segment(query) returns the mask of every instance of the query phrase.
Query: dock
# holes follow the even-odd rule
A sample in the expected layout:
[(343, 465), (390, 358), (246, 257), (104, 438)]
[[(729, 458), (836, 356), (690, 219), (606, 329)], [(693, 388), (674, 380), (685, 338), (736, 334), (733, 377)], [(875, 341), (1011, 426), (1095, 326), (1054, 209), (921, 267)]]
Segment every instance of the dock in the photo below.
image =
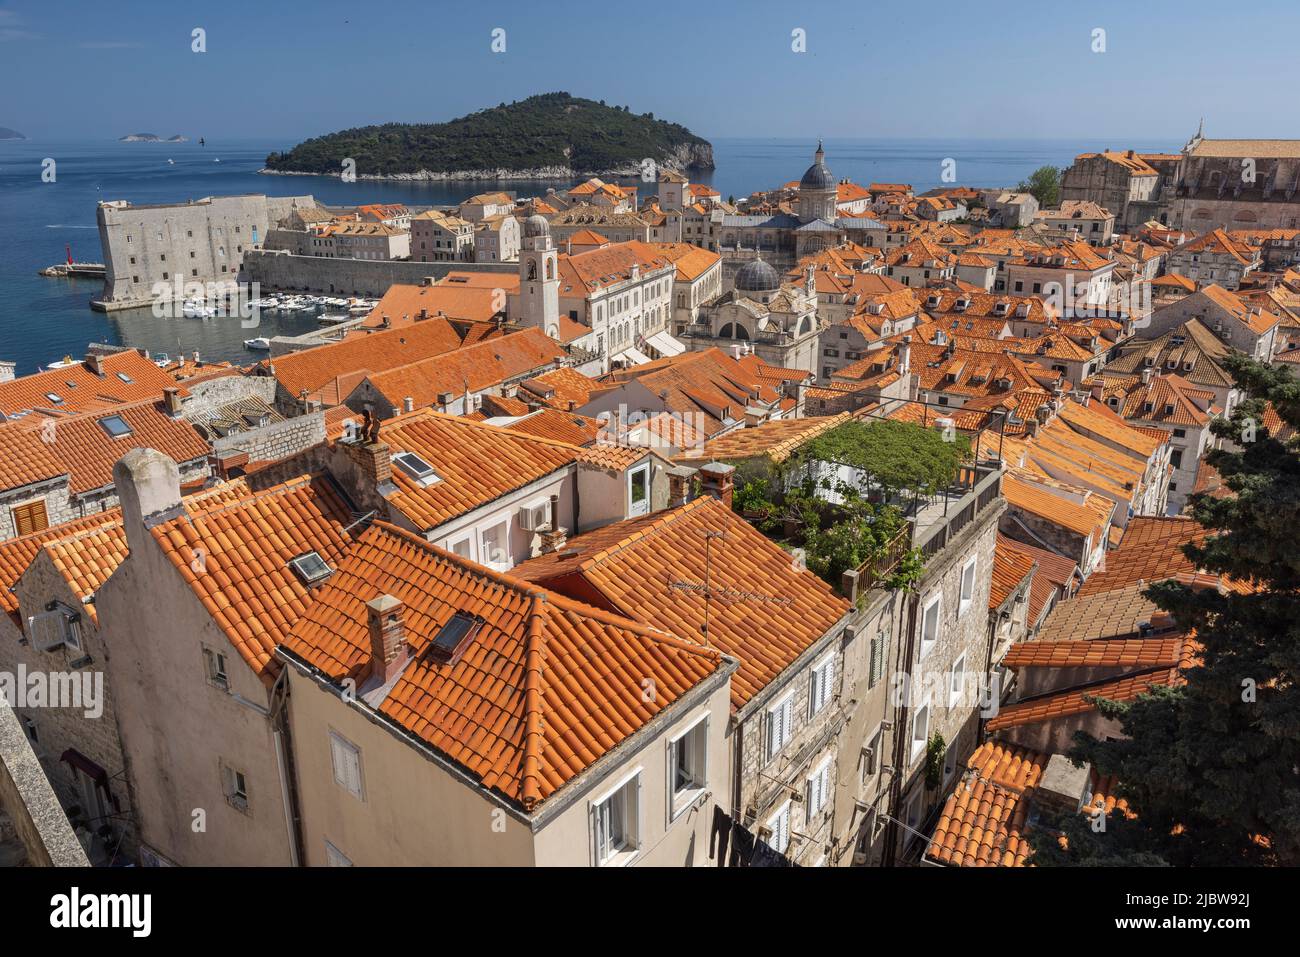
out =
[(75, 262), (71, 263), (61, 263), (39, 270), (39, 275), (55, 278), (87, 278), (104, 279), (106, 272), (105, 264), (101, 263)]

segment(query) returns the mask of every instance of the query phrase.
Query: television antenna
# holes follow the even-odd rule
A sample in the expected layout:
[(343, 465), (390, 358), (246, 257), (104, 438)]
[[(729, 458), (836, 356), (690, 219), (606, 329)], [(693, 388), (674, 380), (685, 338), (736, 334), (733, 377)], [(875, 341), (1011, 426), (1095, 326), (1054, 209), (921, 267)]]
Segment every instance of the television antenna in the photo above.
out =
[(704, 600), (704, 612), (701, 632), (705, 646), (710, 647), (709, 627), (711, 604), (714, 599), (729, 603), (769, 603), (781, 605), (792, 605), (792, 599), (788, 597), (753, 593), (728, 587), (715, 587), (712, 582), (711, 564), (712, 542), (717, 539), (726, 539), (726, 533), (720, 530), (706, 529), (703, 533), (705, 541), (705, 571), (703, 583), (684, 579), (669, 580), (669, 589), (686, 591), (701, 594)]

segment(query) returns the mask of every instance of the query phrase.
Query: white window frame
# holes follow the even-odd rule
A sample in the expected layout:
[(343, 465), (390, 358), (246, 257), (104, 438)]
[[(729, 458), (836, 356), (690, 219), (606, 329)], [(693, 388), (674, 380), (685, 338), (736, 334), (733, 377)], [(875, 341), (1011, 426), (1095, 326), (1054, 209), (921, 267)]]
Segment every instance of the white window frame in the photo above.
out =
[[(245, 814), (249, 813), (251, 803), (246, 773), (222, 762), (221, 767), (222, 787), (226, 802), (233, 808)], [(242, 781), (242, 791), (239, 785)]]
[[(966, 563), (962, 567), (959, 583), (959, 615), (964, 614), (973, 601), (975, 592), (977, 558), (973, 557)], [(969, 570), (970, 591), (968, 596), (966, 589), (967, 574)]]
[(810, 675), (809, 706), (809, 718), (813, 717), (822, 711), (832, 698), (835, 678), (835, 653), (826, 656), (812, 668)]
[[(914, 708), (911, 718), (911, 735), (910, 760), (914, 761), (925, 752), (930, 735), (931, 702), (928, 695), (924, 703)], [(917, 735), (918, 720), (923, 714), (925, 718), (923, 733), (918, 741)]]
[[(923, 659), (936, 644), (941, 630), (942, 618), (942, 594), (936, 594), (931, 602), (924, 606), (921, 618), (921, 630), (919, 646), (919, 659)], [(934, 635), (927, 641), (925, 636), (926, 628), (926, 622), (932, 608), (934, 612)]]
[[(471, 533), (466, 533), (457, 538), (449, 538), (447, 541), (447, 550), (463, 558), (473, 561), (477, 561), (476, 540), (476, 536)], [(462, 545), (467, 546), (467, 554), (463, 554), (457, 551), (457, 547)]]
[[(627, 475), (627, 511), (628, 517), (635, 517), (649, 514), (653, 494), (651, 468), (648, 462), (629, 469)], [(634, 477), (638, 474), (644, 474), (645, 482), (645, 499), (643, 505), (638, 507), (633, 498), (633, 489)]]
[[(767, 709), (764, 731), (765, 738), (764, 742), (766, 762), (772, 761), (789, 741), (792, 736), (793, 700), (793, 691), (787, 693)], [(777, 712), (783, 712), (779, 727), (781, 731), (780, 741), (776, 740), (774, 732), (778, 726), (775, 722)]]
[[(637, 766), (622, 777), (604, 792), (589, 802), (589, 812), (593, 857), (596, 866), (626, 866), (640, 854), (642, 842), (642, 814), (641, 775), (644, 768)], [(632, 821), (623, 821), (623, 829), (628, 842), (625, 847), (611, 851), (602, 857), (601, 853), (600, 820), (601, 808), (629, 785), (634, 785), (633, 790), (635, 805), (632, 809)]]
[(767, 842), (772, 849), (784, 855), (788, 849), (790, 837), (790, 808), (791, 802), (787, 799), (767, 821), (767, 827), (771, 832)]
[(831, 755), (827, 755), (806, 779), (805, 820), (806, 824), (812, 824), (816, 818), (825, 808), (828, 802), (830, 789), (833, 785), (830, 774)]
[[(949, 672), (948, 707), (951, 708), (959, 702), (964, 695), (966, 683), (966, 653), (964, 652), (955, 660)], [(960, 675), (960, 684), (955, 683)]]
[[(365, 801), (364, 775), (360, 748), (339, 732), (330, 728), (329, 733), (331, 765), (334, 783), (360, 801)], [(353, 767), (340, 767), (340, 754), (345, 754), (353, 761)]]
[(209, 647), (204, 646), (205, 671), (208, 682), (211, 686), (228, 693), (230, 692), (230, 679), (227, 659), (225, 654)]
[[(498, 571), (505, 571), (510, 569), (514, 564), (510, 551), (510, 521), (505, 518), (499, 518), (493, 521), (485, 523), (477, 527), (476, 534), (481, 564)], [(490, 549), (486, 547), (486, 534), (496, 529), (501, 529), (502, 543), (506, 558), (505, 562), (496, 562), (491, 559)]]
[[(708, 714), (706, 711), (668, 741), (667, 768), (668, 822), (672, 822), (683, 812), (707, 789), (708, 773)], [(683, 739), (697, 733), (701, 736), (699, 745), (701, 766), (693, 778), (694, 786), (679, 791), (676, 787), (678, 768), (678, 745)]]

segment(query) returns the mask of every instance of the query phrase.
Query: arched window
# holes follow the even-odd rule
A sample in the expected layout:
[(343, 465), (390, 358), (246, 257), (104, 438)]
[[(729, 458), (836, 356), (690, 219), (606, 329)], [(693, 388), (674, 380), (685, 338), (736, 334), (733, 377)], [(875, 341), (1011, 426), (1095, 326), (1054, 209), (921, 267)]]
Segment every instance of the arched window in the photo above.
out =
[(748, 340), (750, 338), (748, 332), (744, 326), (738, 323), (726, 323), (720, 331), (719, 337), (726, 339)]
[(549, 259), (546, 262), (546, 279), (551, 281), (554, 277), (554, 261)]

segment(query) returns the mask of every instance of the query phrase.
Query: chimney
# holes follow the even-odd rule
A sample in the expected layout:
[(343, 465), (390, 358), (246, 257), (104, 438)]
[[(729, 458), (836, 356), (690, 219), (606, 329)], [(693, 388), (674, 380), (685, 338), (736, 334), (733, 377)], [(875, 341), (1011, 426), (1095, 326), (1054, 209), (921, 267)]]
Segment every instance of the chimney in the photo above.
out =
[(162, 520), (173, 517), (182, 510), (179, 469), (174, 460), (158, 451), (147, 448), (136, 448), (127, 453), (113, 466), (113, 478), (122, 512), (122, 519), (129, 546), (132, 551), (149, 547), (150, 536), (147, 529)]
[(1144, 366), (1141, 371), (1141, 381), (1143, 385), (1149, 385), (1154, 377), (1154, 367)]
[(414, 409), (413, 397), (408, 396), (403, 399), (403, 410), (406, 414), (412, 412)]
[(1086, 797), (1091, 769), (1087, 764), (1077, 769), (1065, 755), (1056, 754), (1051, 756), (1034, 791), (1034, 800), (1041, 808), (1072, 814), (1077, 813)]
[(691, 479), (696, 474), (696, 470), (688, 466), (679, 465), (668, 469), (667, 473), (669, 477), (669, 495), (667, 507), (672, 508), (686, 504), (690, 498)]
[(699, 468), (699, 474), (704, 492), (722, 502), (727, 508), (731, 508), (733, 495), (733, 479), (734, 467), (720, 462), (713, 462)]
[(391, 480), (392, 474), (390, 451), (389, 446), (382, 442), (370, 442), (363, 438), (356, 441), (340, 443), (348, 459), (359, 468), (366, 479), (374, 486)]
[(94, 353), (88, 353), (85, 358), (85, 363), (96, 376), (103, 377), (105, 374), (102, 357)]
[(192, 354), (192, 360), (195, 365), (199, 365), (201, 360), (200, 357), (200, 353), (198, 350), (194, 350)]
[(1098, 383), (1091, 386), (1090, 395), (1099, 402), (1104, 401), (1104, 384)]
[(392, 595), (384, 594), (366, 603), (372, 660), (370, 676), (382, 686), (388, 684), (405, 666), (409, 654), (404, 625), (404, 604)]

